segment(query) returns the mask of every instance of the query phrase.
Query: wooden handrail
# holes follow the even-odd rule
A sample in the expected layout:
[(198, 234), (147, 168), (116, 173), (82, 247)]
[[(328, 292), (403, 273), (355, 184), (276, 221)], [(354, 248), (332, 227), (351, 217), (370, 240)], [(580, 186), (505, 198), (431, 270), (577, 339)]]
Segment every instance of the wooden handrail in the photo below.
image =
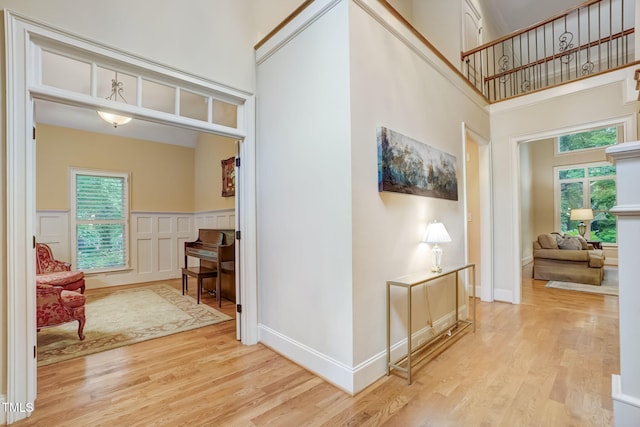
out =
[(599, 3), (603, 0), (589, 0), (579, 5), (569, 9), (543, 21), (537, 23), (523, 29), (517, 30), (498, 39), (484, 44), (468, 51), (461, 53), (461, 60), (464, 60), (468, 56), (496, 45), (522, 34), (529, 32), (553, 22), (559, 19), (563, 18), (576, 11), (590, 6), (593, 4)]
[(562, 52), (559, 52), (551, 56), (507, 70), (503, 72), (483, 78), (485, 83), (498, 78), (515, 73), (522, 70), (546, 63), (565, 56), (609, 42), (629, 35), (634, 33), (635, 29), (632, 28), (603, 38), (599, 40), (591, 42), (585, 44)]
[(307, 7), (313, 3), (313, 0), (307, 0), (298, 7), (291, 13), (271, 31), (264, 37), (254, 46), (254, 50), (258, 49), (262, 46), (292, 20), (304, 11)]

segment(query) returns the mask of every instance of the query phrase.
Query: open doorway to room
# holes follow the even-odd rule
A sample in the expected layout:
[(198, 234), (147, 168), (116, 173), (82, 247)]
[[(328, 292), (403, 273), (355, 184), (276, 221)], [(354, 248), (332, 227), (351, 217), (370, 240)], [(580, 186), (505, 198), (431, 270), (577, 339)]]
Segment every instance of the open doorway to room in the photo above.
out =
[(616, 205), (616, 186), (615, 167), (609, 162), (605, 153), (606, 147), (624, 141), (629, 120), (621, 119), (599, 123), (595, 123), (554, 132), (537, 138), (532, 138), (519, 144), (521, 249), (522, 285), (522, 303), (550, 303), (555, 289), (576, 291), (576, 295), (595, 294), (605, 295), (603, 302), (608, 298), (617, 298), (617, 267), (618, 253), (616, 233), (616, 218), (608, 211)]
[[(35, 282), (36, 186), (36, 148), (33, 134), (35, 127), (35, 99), (128, 116), (136, 119), (234, 138), (239, 141), (239, 150), (244, 166), (237, 175), (241, 189), (236, 204), (243, 215), (236, 215), (237, 228), (243, 231), (242, 244), (235, 244), (239, 267), (237, 284), (242, 290), (240, 297), (244, 309), (236, 317), (243, 344), (254, 344), (257, 340), (257, 295), (255, 281), (256, 256), (255, 251), (255, 204), (252, 199), (255, 192), (254, 97), (249, 93), (172, 69), (51, 27), (5, 11), (5, 34), (8, 45), (6, 74), (7, 98), (6, 119), (6, 174), (9, 178), (6, 187), (6, 240), (5, 253), (7, 287), (6, 298), (7, 369), (6, 401), (15, 402), (34, 402), (36, 395), (36, 325), (35, 286), (24, 286)], [(116, 72), (126, 73), (137, 84), (135, 101), (130, 104), (124, 102), (116, 103), (99, 94), (97, 88), (98, 76), (105, 71), (112, 76)], [(45, 73), (46, 55), (60, 61), (74, 61), (84, 78), (80, 79), (65, 73)], [(237, 126), (233, 128), (215, 122), (212, 113), (218, 101), (236, 107)], [(157, 105), (153, 96), (154, 88), (171, 95), (170, 102)], [(198, 101), (200, 116), (194, 116), (188, 108), (181, 109), (193, 100)], [(27, 416), (21, 413), (7, 414), (7, 422), (11, 423)], [(54, 84), (59, 76), (71, 82), (70, 87), (61, 87)]]
[[(221, 162), (236, 157), (236, 141), (231, 138), (136, 120), (116, 128), (106, 123), (92, 110), (36, 100), (36, 241), (50, 247), (57, 260), (70, 263), (73, 270), (85, 271), (86, 322), (83, 342), (79, 341), (75, 322), (41, 330), (38, 334), (38, 362), (40, 366), (153, 338), (157, 336), (230, 320), (235, 317), (235, 278), (229, 273), (221, 277), (223, 291), (220, 307), (207, 291), (216, 290), (214, 279), (203, 283), (202, 306), (188, 304), (179, 298), (181, 268), (184, 267), (184, 242), (196, 240), (200, 228), (230, 230), (232, 237), (236, 222), (235, 197), (230, 191), (224, 191)], [(125, 191), (119, 186), (113, 190), (108, 181), (126, 176)], [(186, 293), (196, 299), (196, 282), (190, 278)], [(114, 209), (123, 221), (122, 228), (115, 222)], [(170, 292), (165, 286), (175, 287), (176, 292)], [(190, 264), (198, 264), (198, 260), (189, 258)], [(75, 186), (76, 179), (86, 184)]]

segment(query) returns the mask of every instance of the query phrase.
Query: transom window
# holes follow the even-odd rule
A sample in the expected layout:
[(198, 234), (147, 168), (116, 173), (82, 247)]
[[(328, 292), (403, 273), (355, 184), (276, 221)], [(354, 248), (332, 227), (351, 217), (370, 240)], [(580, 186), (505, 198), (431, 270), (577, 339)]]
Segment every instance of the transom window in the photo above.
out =
[(570, 220), (571, 209), (582, 208), (589, 208), (593, 210), (594, 218), (588, 226), (585, 238), (592, 240), (598, 240), (605, 243), (617, 243), (617, 225), (615, 215), (611, 214), (610, 209), (616, 205), (616, 167), (608, 163), (590, 163), (592, 164), (575, 165), (555, 168), (556, 194), (557, 205), (560, 209), (556, 213), (556, 223), (560, 225), (559, 229), (564, 233), (578, 235), (577, 227), (579, 222)]
[(619, 136), (618, 127), (614, 126), (606, 127), (578, 132), (559, 136), (557, 139), (557, 153), (566, 153), (578, 151), (587, 150), (605, 147), (612, 145), (617, 144)]
[(73, 262), (77, 269), (87, 272), (99, 272), (119, 270), (128, 268), (129, 252), (128, 248), (129, 188), (129, 175), (125, 173), (71, 169), (71, 207)]

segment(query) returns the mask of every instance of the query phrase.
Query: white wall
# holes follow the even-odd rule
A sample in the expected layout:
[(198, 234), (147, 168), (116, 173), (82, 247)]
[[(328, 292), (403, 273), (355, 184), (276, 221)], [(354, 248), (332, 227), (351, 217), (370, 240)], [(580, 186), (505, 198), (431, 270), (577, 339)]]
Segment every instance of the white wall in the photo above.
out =
[(316, 21), (276, 50), (258, 65), (257, 135), (258, 275), (260, 341), (349, 391), (352, 387), (350, 369), (353, 357), (353, 340), (352, 331), (351, 188), (349, 128), (348, 0), (332, 6)]
[(134, 1), (114, 0), (107, 2), (89, 2), (82, 0), (67, 0), (54, 2), (46, 0), (0, 0), (0, 6), (117, 48), (227, 85), (252, 92), (255, 86), (254, 59), (253, 45), (257, 42), (252, 0), (190, 0), (188, 4), (175, 0)]
[[(520, 227), (519, 160), (516, 145), (519, 140), (538, 139), (549, 136), (561, 130), (605, 120), (632, 116), (634, 125), (638, 104), (633, 93), (629, 96), (627, 90), (633, 82), (633, 68), (623, 70), (586, 81), (570, 84), (538, 94), (493, 105), (491, 116), (491, 131), (493, 147), (494, 181), (494, 224), (501, 224), (496, 230), (494, 237), (495, 257), (500, 262), (495, 271), (495, 297), (499, 300), (519, 302), (521, 248)], [(635, 138), (637, 130), (635, 124), (631, 129), (627, 129), (627, 140)]]
[(260, 41), (276, 27), (298, 7), (305, 2), (302, 0), (251, 0), (254, 5), (254, 13), (256, 21), (256, 42)]
[[(352, 393), (360, 390), (385, 373), (385, 281), (432, 266), (429, 248), (419, 243), (429, 220), (437, 218), (444, 220), (454, 241), (445, 247), (445, 265), (465, 263), (465, 236), (462, 122), (488, 135), (489, 119), (476, 94), (459, 87), (459, 77), (435, 58), (415, 37), (408, 45), (391, 30), (398, 21), (375, 1), (316, 1), (319, 19), (311, 24), (304, 15), (282, 31), (272, 43), (258, 50), (258, 196), (259, 216), (258, 221), (260, 341)], [(454, 201), (391, 193), (377, 193), (377, 127), (386, 126), (458, 157), (460, 201)], [(435, 308), (446, 318), (454, 307), (442, 308), (440, 299), (449, 293), (436, 292)], [(394, 344), (402, 339), (400, 322), (394, 329)], [(417, 315), (417, 328), (424, 326), (424, 310)], [(292, 29), (303, 27), (301, 34)]]
[[(437, 219), (443, 221), (453, 241), (444, 245), (443, 265), (462, 265), (465, 261), (465, 228), (463, 158), (464, 143), (460, 125), (464, 122), (488, 134), (489, 119), (487, 113), (458, 90), (454, 81), (449, 80), (413, 49), (355, 3), (351, 3), (350, 13), (351, 75), (352, 110), (351, 115), (352, 143), (353, 269), (354, 367), (364, 371), (369, 364), (384, 362), (386, 320), (386, 280), (432, 267), (430, 247), (420, 243), (428, 222)], [(455, 156), (457, 160), (458, 188), (459, 200), (455, 201), (395, 193), (377, 192), (377, 153), (376, 128), (384, 126)], [(393, 345), (406, 336), (402, 319), (405, 315), (402, 295), (395, 295), (393, 305)], [(414, 324), (415, 330), (425, 326), (425, 310), (416, 298), (416, 310), (421, 314)], [(372, 380), (363, 372), (360, 387)], [(447, 301), (432, 301), (438, 311)]]

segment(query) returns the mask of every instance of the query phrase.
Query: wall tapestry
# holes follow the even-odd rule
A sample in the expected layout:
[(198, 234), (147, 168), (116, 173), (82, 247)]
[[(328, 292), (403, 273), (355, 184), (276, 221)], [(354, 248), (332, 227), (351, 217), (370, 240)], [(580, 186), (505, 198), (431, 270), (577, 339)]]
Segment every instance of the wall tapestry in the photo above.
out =
[(387, 191), (454, 200), (458, 200), (458, 192), (456, 170), (456, 157), (384, 127), (378, 127), (377, 132), (378, 156), (378, 191)]
[(235, 157), (231, 157), (231, 158), (221, 161), (222, 169), (222, 197), (229, 197), (235, 195)]

